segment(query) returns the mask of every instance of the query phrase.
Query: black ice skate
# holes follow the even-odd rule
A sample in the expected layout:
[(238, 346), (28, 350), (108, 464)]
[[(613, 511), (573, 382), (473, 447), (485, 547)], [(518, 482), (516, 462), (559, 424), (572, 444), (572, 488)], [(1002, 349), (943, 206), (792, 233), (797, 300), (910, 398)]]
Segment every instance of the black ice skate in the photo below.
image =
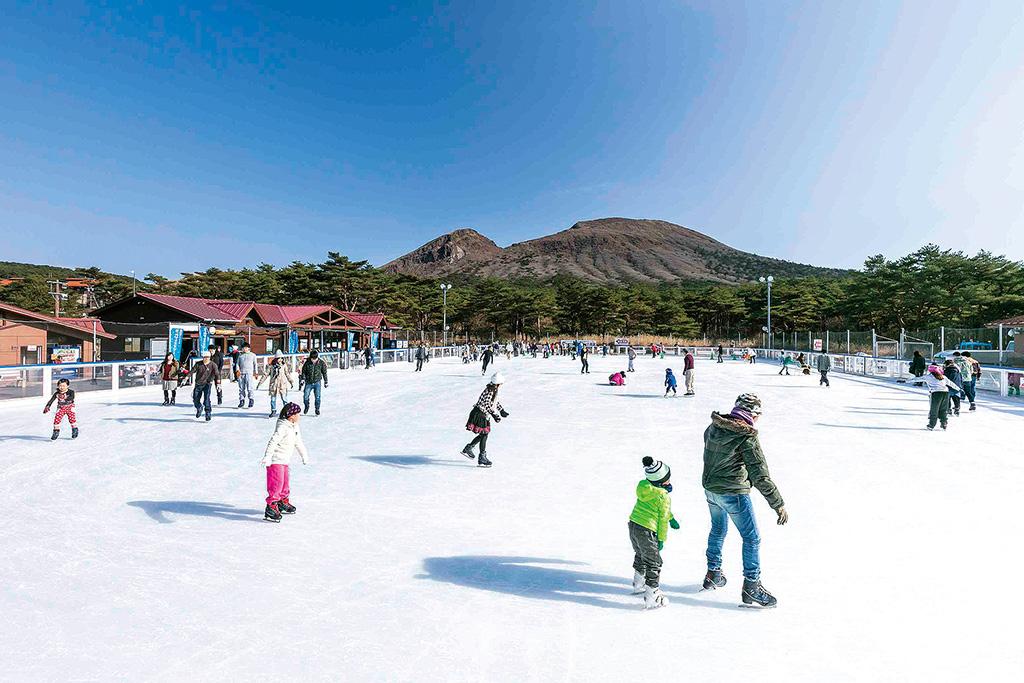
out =
[(461, 453), (468, 458), (472, 460), (476, 458), (476, 454), (473, 450), (472, 445), (468, 444), (462, 449)]
[(59, 436), (60, 430), (58, 429), (54, 429), (51, 436), (51, 440), (56, 440)]
[(212, 421), (211, 420), (211, 415), (209, 414), (208, 413), (205, 417), (205, 421), (208, 422)]
[(277, 501), (277, 507), (279, 511), (283, 514), (295, 514), (296, 508), (290, 504), (287, 498)]
[(971, 403), (969, 409), (969, 411), (974, 411), (976, 410), (976, 406), (975, 403)]
[(315, 409), (315, 416), (317, 416), (317, 417), (321, 415), (321, 413), (319, 409)]
[(265, 520), (273, 522), (280, 522), (282, 518), (281, 513), (277, 509), (276, 504), (267, 504), (265, 511)]
[(752, 581), (744, 578), (742, 594), (743, 607), (756, 608), (774, 608), (777, 604), (776, 598), (763, 588), (762, 583), (758, 580)]
[(244, 400), (240, 399), (237, 408), (239, 408), (240, 409), (244, 407)]
[(248, 402), (248, 408), (252, 408), (254, 405), (254, 399), (250, 398)]
[(485, 452), (481, 452), (478, 457), (477, 462), (478, 460), (478, 467), (482, 467), (487, 468), (491, 467), (492, 463), (487, 457)]
[(721, 570), (709, 570), (706, 575), (703, 582), (703, 590), (713, 590), (724, 587), (727, 582), (726, 578)]
[(201, 408), (196, 410), (196, 416), (195, 414), (196, 419), (199, 419), (201, 417), (202, 413), (202, 409)]
[(76, 427), (72, 427), (72, 439), (77, 439), (79, 435), (79, 429)]
[(308, 414), (309, 409), (309, 405), (307, 402), (304, 406), (304, 409), (303, 414)]

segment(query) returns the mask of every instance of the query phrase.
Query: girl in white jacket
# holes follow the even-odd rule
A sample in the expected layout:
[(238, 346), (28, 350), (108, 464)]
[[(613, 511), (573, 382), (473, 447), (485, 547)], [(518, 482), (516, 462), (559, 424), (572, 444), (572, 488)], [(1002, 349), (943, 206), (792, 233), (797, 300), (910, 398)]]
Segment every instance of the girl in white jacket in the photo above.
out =
[(266, 500), (265, 519), (269, 521), (280, 522), (282, 514), (293, 514), (297, 509), (289, 503), (289, 466), (293, 453), (297, 450), (304, 465), (309, 463), (308, 453), (301, 437), (298, 423), (301, 416), (302, 409), (297, 403), (289, 402), (282, 408), (273, 433), (260, 464), (266, 468), (266, 482), (268, 494)]
[(941, 428), (945, 430), (947, 426), (950, 398), (950, 388), (959, 390), (959, 386), (944, 376), (938, 366), (932, 364), (928, 369), (928, 373), (923, 377), (930, 395), (930, 408), (927, 429), (933, 430), (937, 421), (941, 424)]

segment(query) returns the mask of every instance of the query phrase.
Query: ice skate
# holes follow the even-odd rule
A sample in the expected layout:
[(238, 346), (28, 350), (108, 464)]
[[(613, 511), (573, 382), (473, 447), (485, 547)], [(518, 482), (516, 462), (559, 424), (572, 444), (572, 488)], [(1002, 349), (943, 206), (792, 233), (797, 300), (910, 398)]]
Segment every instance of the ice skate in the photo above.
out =
[(478, 467), (490, 468), (492, 464), (491, 462), (487, 457), (485, 452), (481, 452), (478, 457)]
[(976, 405), (975, 403), (971, 403), (969, 408), (969, 412), (972, 412), (976, 410)]
[(645, 575), (639, 572), (635, 571), (632, 586), (632, 594), (637, 595), (644, 594), (646, 585), (645, 582)]
[(264, 519), (268, 521), (275, 522), (280, 522), (282, 518), (281, 513), (277, 509), (276, 504), (267, 504), (265, 511), (265, 515)]
[(201, 417), (202, 413), (202, 409), (198, 409), (197, 408), (195, 416), (197, 420), (198, 419)]
[(309, 410), (309, 405), (307, 402), (304, 406), (303, 415), (308, 414)]
[(205, 421), (208, 422), (212, 421), (211, 420), (211, 415), (207, 414), (205, 417)]
[(240, 399), (238, 404), (237, 407), (238, 408), (240, 409), (244, 407), (244, 400)]
[(250, 398), (248, 402), (248, 408), (252, 408), (254, 405), (254, 399)]
[(721, 570), (709, 570), (704, 578), (702, 590), (715, 590), (724, 587), (727, 582), (726, 578)]
[(60, 431), (59, 429), (54, 429), (51, 436), (51, 440), (55, 440), (59, 437)]
[(276, 411), (272, 410), (269, 413), (268, 418), (272, 418), (275, 417)]
[(745, 578), (742, 593), (742, 607), (755, 608), (774, 608), (777, 604), (776, 598), (764, 589), (760, 581), (756, 580), (752, 581)]
[(290, 504), (288, 499), (286, 498), (277, 502), (277, 507), (281, 514), (295, 514), (296, 510), (294, 506)]
[(79, 429), (76, 427), (72, 427), (72, 439), (77, 439), (79, 435)]
[(315, 409), (315, 416), (319, 417), (321, 414), (320, 410), (319, 409)]
[(661, 591), (659, 587), (654, 587), (647, 585), (649, 586), (645, 586), (644, 597), (644, 605), (646, 610), (655, 609), (664, 607), (668, 605), (668, 600)]
[(476, 458), (476, 454), (473, 450), (472, 444), (468, 444), (462, 449), (461, 453), (468, 458), (472, 460)]

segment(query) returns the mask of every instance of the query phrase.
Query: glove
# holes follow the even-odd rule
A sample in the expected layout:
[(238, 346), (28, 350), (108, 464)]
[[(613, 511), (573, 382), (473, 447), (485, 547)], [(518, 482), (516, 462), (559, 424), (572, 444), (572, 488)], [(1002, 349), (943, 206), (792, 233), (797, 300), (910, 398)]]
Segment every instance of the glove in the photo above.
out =
[(47, 414), (48, 413), (50, 409), (49, 407), (45, 407), (43, 410), (43, 414)]
[(664, 546), (664, 542), (659, 540), (657, 544), (658, 548), (659, 551), (663, 550)]
[(779, 525), (785, 525), (788, 521), (788, 514), (784, 507), (781, 507), (776, 511), (778, 516), (777, 523)]
[(676, 520), (674, 517), (670, 519), (669, 524), (672, 529), (676, 530), (680, 529), (680, 525)]
[(507, 411), (501, 409), (500, 414), (502, 418), (507, 418), (509, 415)]

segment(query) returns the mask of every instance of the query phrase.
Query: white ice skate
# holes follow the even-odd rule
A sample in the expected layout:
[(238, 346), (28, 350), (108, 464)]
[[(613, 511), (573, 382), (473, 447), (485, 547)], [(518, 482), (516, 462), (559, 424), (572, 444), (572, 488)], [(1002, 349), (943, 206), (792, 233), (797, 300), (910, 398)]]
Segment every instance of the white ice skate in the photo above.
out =
[(645, 609), (655, 609), (667, 606), (668, 604), (668, 600), (660, 590), (660, 588), (656, 587), (646, 586), (645, 588), (644, 597)]
[(643, 594), (645, 591), (645, 575), (635, 571), (633, 579), (632, 590), (632, 594), (635, 595)]

